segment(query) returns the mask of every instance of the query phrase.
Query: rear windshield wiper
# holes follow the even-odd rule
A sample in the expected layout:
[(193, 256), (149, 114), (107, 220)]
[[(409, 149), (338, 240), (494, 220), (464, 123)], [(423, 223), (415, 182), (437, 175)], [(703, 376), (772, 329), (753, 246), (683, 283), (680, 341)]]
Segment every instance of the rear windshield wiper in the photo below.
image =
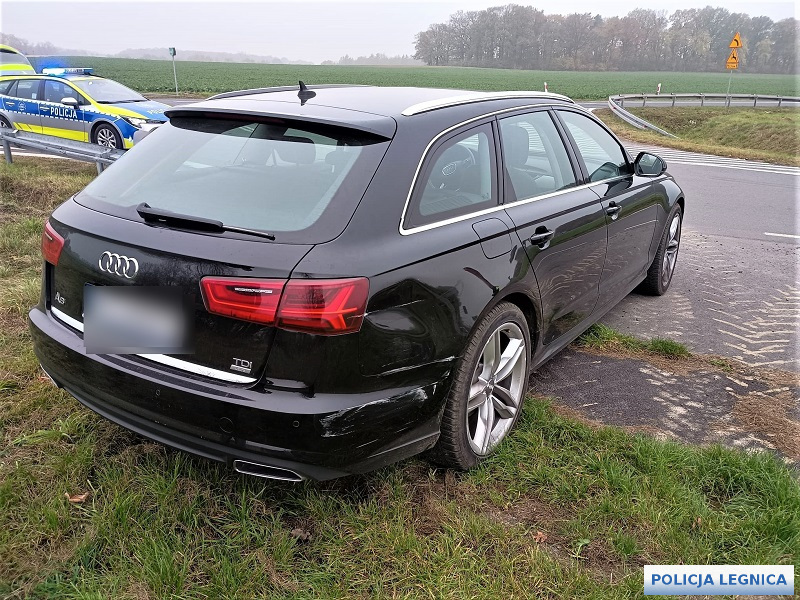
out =
[(275, 236), (269, 232), (225, 225), (221, 221), (177, 213), (162, 209), (150, 207), (147, 203), (140, 203), (136, 209), (137, 213), (147, 222), (162, 223), (180, 228), (212, 232), (232, 232), (262, 237), (271, 240), (275, 240)]

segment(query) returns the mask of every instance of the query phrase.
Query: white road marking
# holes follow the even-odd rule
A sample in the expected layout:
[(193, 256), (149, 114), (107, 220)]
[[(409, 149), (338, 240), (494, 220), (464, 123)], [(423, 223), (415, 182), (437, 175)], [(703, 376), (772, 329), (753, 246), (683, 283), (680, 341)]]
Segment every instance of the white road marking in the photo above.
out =
[(764, 232), (764, 235), (768, 236), (781, 237), (797, 239), (800, 239), (800, 235), (778, 233)]

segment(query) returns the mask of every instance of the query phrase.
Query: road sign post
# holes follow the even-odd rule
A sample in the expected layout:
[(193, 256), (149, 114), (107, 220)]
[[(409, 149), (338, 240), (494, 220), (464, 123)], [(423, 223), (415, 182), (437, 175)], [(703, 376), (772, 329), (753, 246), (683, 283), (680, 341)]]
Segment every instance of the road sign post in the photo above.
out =
[(728, 69), (730, 74), (729, 79), (728, 90), (726, 96), (726, 107), (730, 107), (730, 91), (733, 71), (738, 69), (739, 59), (738, 52), (743, 46), (739, 31), (737, 32), (729, 45), (731, 49), (730, 53), (726, 62), (726, 69)]
[(173, 71), (175, 86), (176, 96), (178, 96), (178, 87), (175, 62), (176, 51), (175, 47), (170, 47), (169, 50), (170, 56), (172, 57)]

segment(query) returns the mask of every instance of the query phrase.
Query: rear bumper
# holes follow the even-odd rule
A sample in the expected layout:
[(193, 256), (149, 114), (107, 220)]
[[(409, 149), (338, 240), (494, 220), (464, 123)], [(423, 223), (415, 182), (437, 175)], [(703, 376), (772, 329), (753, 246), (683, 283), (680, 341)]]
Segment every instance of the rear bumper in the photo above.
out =
[(86, 354), (81, 335), (59, 322), (37, 306), (28, 315), (36, 355), (50, 377), (85, 406), (112, 421), (155, 441), (232, 466), (237, 460), (290, 470), (307, 479), (322, 480), (372, 470), (422, 452), (437, 441), (441, 414), (448, 381), (423, 382), (413, 387), (358, 394), (317, 394), (311, 398), (298, 392), (270, 390), (261, 382), (250, 388), (224, 384), (191, 375), (135, 357)]

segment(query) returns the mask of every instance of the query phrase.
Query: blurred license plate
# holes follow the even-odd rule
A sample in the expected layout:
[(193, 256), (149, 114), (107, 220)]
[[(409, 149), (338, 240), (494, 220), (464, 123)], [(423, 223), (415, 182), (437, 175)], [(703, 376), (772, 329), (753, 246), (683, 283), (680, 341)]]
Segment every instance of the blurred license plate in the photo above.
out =
[(95, 286), (87, 283), (84, 287), (84, 342), (87, 353), (100, 354), (143, 354), (153, 353), (188, 354), (193, 352), (190, 298), (184, 295), (182, 288), (170, 287), (123, 286)]

